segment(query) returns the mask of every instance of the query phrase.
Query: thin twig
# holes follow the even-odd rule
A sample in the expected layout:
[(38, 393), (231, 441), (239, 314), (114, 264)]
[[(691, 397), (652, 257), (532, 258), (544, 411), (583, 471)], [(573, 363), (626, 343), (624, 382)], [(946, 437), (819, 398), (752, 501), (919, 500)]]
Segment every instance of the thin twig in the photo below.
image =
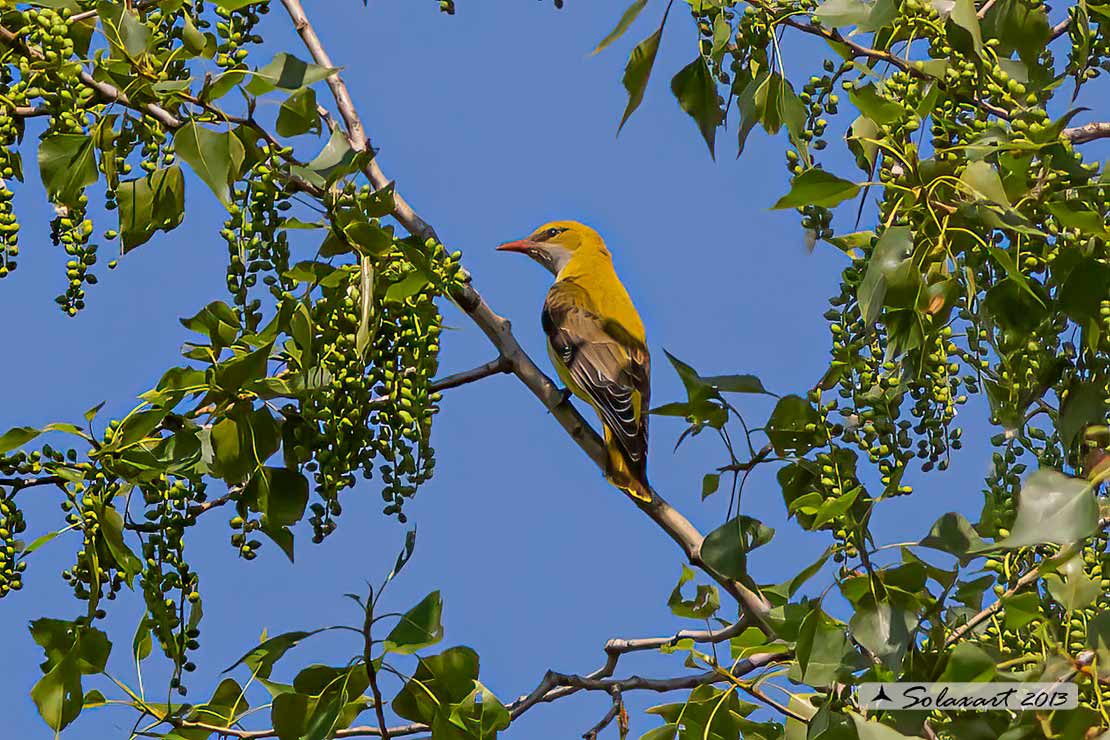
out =
[(374, 595), (372, 588), (367, 602), (364, 625), (362, 630), (364, 639), (364, 660), (366, 673), (373, 695), (375, 713), (377, 717), (381, 737), (385, 740), (389, 740), (390, 732), (384, 715), (383, 698), (377, 680), (377, 673), (373, 664), (372, 651), (373, 641), (371, 635), (372, 626), (374, 621), (373, 614)]
[[(583, 740), (596, 740), (601, 731), (605, 729), (613, 720), (620, 716), (626, 716), (621, 690), (615, 687), (609, 691), (612, 698), (612, 703), (610, 708), (601, 720), (583, 734)], [(622, 737), (626, 730), (622, 728)]]
[(503, 357), (499, 357), (473, 369), (454, 374), (434, 381), (429, 385), (429, 390), (433, 392), (446, 390), (477, 381), (495, 374), (512, 372), (512, 366), (510, 361)]

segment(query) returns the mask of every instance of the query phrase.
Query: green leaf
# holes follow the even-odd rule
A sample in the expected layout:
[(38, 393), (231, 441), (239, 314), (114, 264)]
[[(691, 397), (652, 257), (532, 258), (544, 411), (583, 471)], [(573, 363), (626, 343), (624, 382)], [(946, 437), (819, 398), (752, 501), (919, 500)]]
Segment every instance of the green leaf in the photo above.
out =
[(83, 706), (83, 697), (80, 673), (75, 656), (70, 652), (39, 680), (31, 690), (31, 695), (40, 715), (50, 728), (59, 732), (72, 722), (79, 714)]
[(1105, 225), (1101, 214), (1089, 208), (1079, 207), (1083, 204), (1072, 202), (1051, 202), (1045, 206), (1065, 228), (1077, 229), (1084, 234), (1102, 237), (1106, 237), (1110, 232)]
[(982, 35), (974, 0), (955, 0), (950, 17), (953, 23), (966, 31), (971, 37), (976, 52), (982, 54), (983, 48)]
[(976, 196), (1009, 209), (1011, 204), (1006, 194), (999, 174), (991, 164), (984, 160), (970, 162), (960, 176), (960, 180), (972, 190)]
[(30, 427), (24, 426), (11, 428), (0, 437), (0, 454), (4, 454), (20, 447), (39, 436), (42, 432), (42, 430)]
[(889, 24), (897, 16), (897, 6), (890, 0), (827, 0), (815, 9), (814, 15), (826, 26), (837, 27), (857, 26), (860, 32), (869, 32), (877, 30)]
[(152, 32), (128, 6), (122, 3), (102, 1), (97, 4), (97, 13), (100, 19), (102, 30), (112, 50), (113, 55), (136, 60), (143, 56), (150, 48)]
[(290, 169), (292, 173), (320, 186), (329, 186), (341, 178), (360, 170), (370, 158), (370, 154), (366, 152), (357, 152), (352, 148), (345, 134), (337, 128), (331, 135), (328, 142), (317, 156), (305, 166), (295, 166)]
[(237, 338), (241, 328), (239, 317), (234, 310), (221, 301), (213, 301), (192, 317), (181, 319), (180, 323), (187, 329), (204, 335), (209, 338), (214, 348), (221, 348), (232, 344)]
[(995, 660), (981, 648), (971, 643), (961, 641), (949, 654), (943, 673), (937, 680), (941, 682), (988, 682), (995, 679), (997, 673)]
[(303, 516), (309, 497), (309, 484), (304, 475), (298, 470), (282, 467), (263, 466), (253, 474), (244, 494), (243, 500), (251, 509), (262, 514), (264, 525), (276, 527), (290, 526), (300, 521)]
[(1056, 572), (1047, 573), (1044, 577), (1045, 582), (1052, 597), (1069, 612), (1084, 609), (1094, 603), (1101, 592), (1100, 584), (1089, 577), (1085, 571), (1083, 558), (1078, 555), (1074, 555), (1061, 565)]
[(920, 545), (946, 552), (959, 558), (960, 562), (966, 565), (985, 544), (982, 539), (965, 517), (955, 512), (949, 512), (940, 517), (932, 526), (927, 536), (920, 541)]
[(657, 30), (642, 41), (632, 50), (622, 78), (622, 83), (626, 90), (629, 98), (618, 129), (618, 134), (631, 115), (641, 104), (657, 54), (662, 34), (670, 8), (669, 3), (661, 23)]
[(112, 506), (105, 506), (100, 513), (99, 520), (101, 535), (119, 569), (123, 574), (128, 586), (131, 586), (133, 578), (142, 571), (143, 564), (135, 554), (127, 545), (123, 538), (123, 519), (119, 512)]
[(1033, 592), (1025, 592), (1013, 596), (1005, 600), (1002, 611), (1006, 628), (1012, 630), (1020, 629), (1035, 621), (1041, 620), (1043, 616), (1041, 610), (1041, 603), (1039, 595)]
[(240, 351), (228, 359), (215, 365), (214, 370), (214, 385), (230, 395), (234, 395), (244, 386), (251, 382), (266, 377), (268, 368), (268, 363), (272, 348), (272, 343), (268, 343), (247, 353)]
[(634, 2), (625, 10), (614, 29), (602, 39), (594, 50), (590, 55), (595, 55), (604, 49), (624, 34), (640, 13), (647, 6), (647, 0), (634, 0)]
[(849, 90), (849, 97), (852, 103), (866, 119), (880, 125), (889, 124), (900, 119), (903, 115), (903, 107), (895, 101), (883, 97), (878, 91), (874, 84), (868, 84), (863, 86), (855, 87)]
[(1009, 56), (1012, 50), (1016, 50), (1026, 65), (1035, 65), (1040, 54), (1049, 40), (1052, 33), (1044, 6), (1034, 7), (1019, 0), (997, 0), (986, 14), (983, 23), (983, 29), (990, 37), (998, 40), (1000, 55)]
[(775, 135), (784, 124), (796, 144), (803, 131), (807, 115), (807, 110), (794, 91), (791, 83), (776, 72), (768, 75), (755, 91), (754, 104), (757, 115), (764, 128), (769, 134)]
[(321, 129), (321, 125), (317, 111), (317, 103), (315, 91), (311, 88), (305, 88), (294, 93), (281, 105), (276, 122), (276, 130), (279, 135), (285, 137), (291, 137), (308, 132), (319, 133)]
[(279, 437), (276, 425), (268, 409), (263, 406), (255, 410), (238, 409), (214, 425), (210, 433), (213, 458), (210, 464), (212, 473), (230, 483), (237, 483), (247, 479), (253, 471), (262, 467), (279, 446)]
[(1015, 548), (1049, 543), (1065, 545), (1080, 541), (1095, 533), (1098, 527), (1099, 509), (1093, 490), (1087, 481), (1069, 477), (1048, 468), (1040, 468), (1025, 481), (1018, 496), (1017, 515), (1009, 536), (995, 543), (995, 547)]
[(861, 314), (867, 324), (872, 325), (877, 321), (891, 289), (911, 290), (920, 283), (920, 273), (912, 262), (913, 248), (913, 236), (909, 227), (898, 226), (885, 229), (868, 261), (867, 269), (858, 289), (857, 296)]
[(880, 659), (889, 668), (894, 669), (899, 663), (909, 643), (911, 633), (917, 620), (914, 615), (901, 607), (886, 601), (875, 602), (869, 599), (857, 609), (850, 622), (850, 630), (856, 641)]
[(839, 518), (849, 510), (864, 489), (858, 485), (835, 497), (822, 502), (815, 513), (812, 528), (819, 528), (832, 521)]
[(475, 688), (470, 694), (452, 705), (446, 719), (453, 726), (462, 728), (466, 734), (465, 737), (477, 740), (491, 740), (496, 737), (498, 731), (506, 729), (510, 723), (511, 719), (508, 711), (496, 696), (479, 682), (475, 680)]
[(400, 654), (411, 654), (422, 648), (438, 643), (443, 637), (443, 627), (441, 622), (442, 602), (439, 590), (429, 594), (419, 603), (403, 615), (388, 635), (382, 646), (384, 651)]
[[(734, 690), (705, 685), (694, 688), (685, 701), (652, 707), (645, 711), (659, 716), (668, 723), (680, 727), (679, 740), (735, 740), (740, 737), (742, 715), (751, 712), (751, 705), (743, 706)], [(744, 740), (756, 740), (756, 736), (745, 733)]]
[(719, 487), (720, 479), (720, 474), (716, 473), (703, 475), (701, 495), (703, 500), (717, 491)]
[(1100, 677), (1105, 678), (1110, 675), (1110, 611), (1103, 610), (1087, 622), (1087, 645), (1096, 652), (1096, 658)]
[(151, 627), (146, 615), (139, 620), (132, 642), (132, 650), (131, 654), (134, 661), (138, 664), (144, 661), (152, 653), (153, 642), (151, 632)]
[(401, 551), (398, 555), (394, 566), (387, 577), (387, 582), (392, 580), (396, 575), (400, 573), (411, 557), (414, 551), (416, 540), (416, 531), (415, 528), (406, 532), (405, 541)]
[(875, 720), (868, 720), (853, 712), (848, 712), (850, 717), (854, 723), (859, 740), (911, 740), (909, 736), (903, 734), (894, 729)]
[(449, 713), (449, 706), (468, 697), (475, 688), (479, 672), (479, 659), (477, 653), (470, 648), (461, 646), (451, 648), (435, 656), (421, 657), (412, 679), (408, 681), (392, 702), (392, 708), (401, 717), (431, 725), (440, 713)]
[(1079, 438), (1080, 433), (1090, 425), (1103, 425), (1107, 423), (1108, 406), (1102, 384), (1090, 382), (1079, 382), (1072, 385), (1061, 404), (1057, 429), (1064, 444), (1069, 449)]
[(744, 515), (740, 515), (727, 522), (707, 535), (702, 543), (701, 552), (702, 560), (718, 573), (736, 579), (748, 577), (746, 559), (749, 552), (769, 542), (773, 538), (774, 530), (755, 519)]
[(83, 134), (52, 134), (43, 138), (39, 146), (38, 161), (42, 181), (51, 200), (66, 205), (74, 205), (86, 186), (96, 182), (98, 178), (94, 143), (90, 136)]
[(188, 52), (196, 56), (212, 57), (215, 50), (215, 44), (209, 42), (210, 37), (214, 42), (214, 36), (209, 36), (201, 32), (196, 26), (188, 12), (183, 14), (184, 24), (182, 30), (182, 44)]
[(790, 191), (776, 202), (772, 209), (796, 208), (811, 204), (828, 207), (833, 207), (845, 200), (854, 198), (859, 191), (858, 185), (820, 169), (814, 168), (805, 171), (793, 178)]
[(126, 253), (145, 243), (158, 231), (168, 232), (182, 223), (184, 216), (184, 179), (180, 169), (176, 164), (167, 168), (159, 169), (143, 178), (120, 182), (117, 194), (119, 225), (123, 252)]
[(802, 682), (813, 687), (824, 687), (834, 682), (847, 654), (851, 649), (845, 628), (833, 620), (819, 608), (812, 611), (803, 621), (799, 631), (796, 648), (796, 657), (802, 673)]
[(640, 736), (639, 740), (674, 740), (677, 736), (680, 726), (676, 723), (668, 723), (655, 728)]
[(325, 79), (337, 73), (339, 69), (305, 62), (287, 53), (277, 53), (270, 63), (254, 72), (251, 80), (245, 87), (251, 95), (261, 95), (276, 89), (294, 91)]
[(781, 398), (776, 405), (766, 425), (766, 433), (779, 456), (790, 454), (801, 455), (818, 444), (816, 426), (820, 421), (820, 417), (816, 409), (805, 399), (796, 395), (788, 395)]
[(223, 672), (227, 673), (243, 663), (250, 668), (253, 674), (263, 678), (269, 678), (274, 665), (287, 652), (308, 637), (318, 633), (323, 630), (296, 631), (280, 634), (264, 640), (257, 646), (243, 655)]
[(195, 173), (208, 185), (219, 200), (226, 206), (230, 206), (230, 185), (245, 155), (245, 149), (240, 139), (230, 132), (217, 132), (199, 125), (194, 121), (190, 120), (174, 133), (174, 141), (177, 154), (188, 163)]
[(715, 159), (715, 134), (723, 116), (718, 100), (717, 85), (709, 69), (706, 59), (699, 54), (694, 60), (675, 75), (671, 82), (671, 89), (683, 110), (694, 119), (712, 155)]
[(685, 599), (683, 592), (683, 586), (696, 578), (694, 572), (688, 567), (683, 564), (680, 578), (668, 599), (668, 606), (673, 614), (680, 617), (705, 620), (716, 613), (720, 606), (719, 594), (715, 586), (701, 584), (697, 585), (694, 599)]

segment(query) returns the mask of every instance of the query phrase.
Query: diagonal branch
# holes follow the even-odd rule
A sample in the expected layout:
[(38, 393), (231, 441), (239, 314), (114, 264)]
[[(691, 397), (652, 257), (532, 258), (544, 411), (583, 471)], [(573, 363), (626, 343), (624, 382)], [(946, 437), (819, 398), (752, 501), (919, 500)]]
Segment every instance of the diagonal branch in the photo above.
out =
[[(551, 413), (583, 451), (604, 471), (606, 464), (606, 455), (603, 441), (566, 399), (564, 394), (539, 368), (521, 347), (512, 333), (509, 321), (495, 313), (472, 285), (466, 284), (451, 296), (485, 334), (506, 361), (511, 363), (512, 371)], [(636, 505), (671, 537), (683, 550), (690, 563), (705, 572), (725, 588), (743, 607), (745, 618), (750, 619), (768, 634), (774, 632), (766, 622), (769, 604), (758, 594), (740, 582), (718, 573), (701, 559), (701, 547), (704, 537), (691, 522), (654, 491), (651, 502), (636, 501)], [(346, 127), (350, 146), (359, 151), (371, 151), (364, 125), (355, 108), (347, 87), (338, 73), (326, 79)], [(282, 0), (300, 37), (316, 63), (331, 68), (335, 67), (314, 30), (299, 0)], [(410, 233), (425, 238), (436, 238), (433, 228), (415, 213), (409, 204), (395, 191), (395, 217)], [(373, 187), (380, 189), (390, 183), (373, 158), (363, 170)]]

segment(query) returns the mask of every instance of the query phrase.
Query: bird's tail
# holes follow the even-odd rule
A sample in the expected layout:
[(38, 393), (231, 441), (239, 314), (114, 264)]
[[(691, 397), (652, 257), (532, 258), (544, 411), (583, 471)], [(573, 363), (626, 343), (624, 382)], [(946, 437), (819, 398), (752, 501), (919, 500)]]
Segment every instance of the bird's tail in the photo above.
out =
[(608, 459), (606, 477), (609, 482), (635, 499), (648, 503), (652, 502), (652, 491), (642, 471), (638, 472), (632, 469), (620, 448), (612, 438), (607, 428), (605, 434)]

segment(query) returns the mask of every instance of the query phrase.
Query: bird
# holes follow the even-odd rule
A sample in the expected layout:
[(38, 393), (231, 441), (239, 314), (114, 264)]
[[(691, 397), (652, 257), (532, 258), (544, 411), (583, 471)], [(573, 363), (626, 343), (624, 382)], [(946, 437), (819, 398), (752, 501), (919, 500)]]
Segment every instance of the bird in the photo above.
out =
[(556, 276), (543, 304), (541, 323), (548, 340), (548, 351), (559, 376), (570, 392), (592, 406), (602, 423), (606, 450), (605, 476), (612, 484), (637, 500), (650, 504), (653, 495), (647, 478), (648, 422), (650, 395), (650, 360), (644, 325), (624, 285), (617, 276), (609, 249), (598, 232), (583, 223), (568, 221), (552, 221), (539, 227), (529, 237), (501, 244), (496, 250), (525, 254)]

